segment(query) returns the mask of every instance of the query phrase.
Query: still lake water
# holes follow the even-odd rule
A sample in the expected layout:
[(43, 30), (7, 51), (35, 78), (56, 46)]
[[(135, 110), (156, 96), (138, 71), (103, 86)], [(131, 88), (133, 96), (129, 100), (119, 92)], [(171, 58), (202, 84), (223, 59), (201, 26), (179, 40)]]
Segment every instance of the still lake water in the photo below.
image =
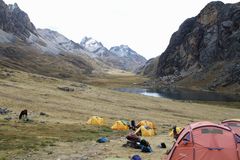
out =
[(219, 101), (232, 102), (236, 102), (236, 101), (240, 102), (240, 96), (232, 94), (233, 95), (227, 94), (216, 93), (214, 92), (197, 91), (182, 89), (171, 89), (167, 88), (161, 89), (151, 89), (133, 88), (118, 88), (117, 91), (124, 92), (132, 93), (137, 94), (141, 94), (147, 96), (158, 97), (162, 97), (171, 99), (182, 100), (189, 100), (208, 101)]

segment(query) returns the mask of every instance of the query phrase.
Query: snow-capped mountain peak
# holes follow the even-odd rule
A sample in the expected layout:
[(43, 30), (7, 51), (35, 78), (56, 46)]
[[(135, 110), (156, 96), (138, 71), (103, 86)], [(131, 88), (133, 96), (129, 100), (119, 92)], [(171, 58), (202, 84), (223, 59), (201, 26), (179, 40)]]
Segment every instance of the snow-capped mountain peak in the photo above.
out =
[(104, 47), (101, 42), (99, 42), (94, 39), (90, 37), (84, 37), (80, 43), (80, 45), (88, 51), (91, 52), (95, 52), (102, 48), (104, 48)]
[(119, 45), (121, 46), (117, 46), (111, 47), (110, 52), (111, 52), (117, 55), (118, 56), (123, 57), (127, 57), (133, 55), (139, 55), (127, 45)]
[(126, 45), (122, 45), (113, 47), (109, 50), (105, 47), (101, 44), (103, 43), (97, 41), (92, 38), (88, 37), (84, 37), (81, 42), (80, 44), (83, 49), (87, 51), (92, 53), (92, 55), (91, 56), (98, 59), (102, 61), (110, 66), (121, 69), (126, 70), (133, 71), (137, 68), (142, 65), (146, 62), (146, 59), (140, 55), (138, 54), (128, 46)]

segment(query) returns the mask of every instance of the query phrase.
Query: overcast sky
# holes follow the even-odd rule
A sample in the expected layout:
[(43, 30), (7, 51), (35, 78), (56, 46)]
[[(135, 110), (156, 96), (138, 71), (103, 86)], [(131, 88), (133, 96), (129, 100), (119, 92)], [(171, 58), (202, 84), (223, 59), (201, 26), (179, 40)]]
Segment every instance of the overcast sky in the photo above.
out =
[[(57, 31), (72, 40), (79, 43), (84, 36), (91, 37), (103, 43), (108, 48), (114, 46), (123, 44), (127, 45), (134, 50), (148, 59), (160, 55), (166, 48), (169, 42), (172, 33), (176, 31), (181, 23), (186, 19), (197, 15), (200, 11), (211, 0), (3, 0), (8, 4), (17, 3), (21, 9), (27, 12), (31, 20), (37, 28), (48, 28)], [(225, 3), (234, 3), (240, 0), (224, 0)]]

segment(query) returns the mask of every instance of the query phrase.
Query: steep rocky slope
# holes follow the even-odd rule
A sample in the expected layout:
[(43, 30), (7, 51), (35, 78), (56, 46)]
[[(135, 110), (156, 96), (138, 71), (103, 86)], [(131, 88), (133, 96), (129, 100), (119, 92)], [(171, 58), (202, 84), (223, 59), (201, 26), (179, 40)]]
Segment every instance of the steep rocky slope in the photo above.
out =
[(136, 69), (136, 74), (144, 75), (150, 77), (155, 77), (157, 69), (159, 58), (152, 58), (150, 59), (143, 65)]
[(83, 52), (83, 50), (81, 46), (80, 45), (80, 44), (73, 42), (75, 41), (70, 40), (63, 35), (55, 31), (48, 29), (37, 29), (37, 32), (40, 36), (41, 37), (46, 41), (49, 41), (46, 43), (52, 43), (56, 45), (57, 46), (61, 47), (62, 49), (63, 50), (67, 52), (81, 52), (79, 51)]
[(177, 31), (172, 36), (169, 44), (167, 48), (158, 59), (158, 63), (154, 73), (154, 78), (166, 84), (174, 84), (185, 87), (215, 90), (225, 90), (240, 92), (240, 36), (240, 3), (232, 4), (227, 4), (218, 1), (209, 3), (196, 17), (190, 18), (183, 22)]
[(20, 9), (16, 3), (13, 5), (7, 5), (3, 2), (5, 1), (0, 0), (0, 29), (1, 29), (6, 32), (11, 33), (12, 33), (17, 36), (21, 39), (24, 40), (29, 37), (31, 33), (37, 35), (35, 26), (32, 24), (27, 14)]

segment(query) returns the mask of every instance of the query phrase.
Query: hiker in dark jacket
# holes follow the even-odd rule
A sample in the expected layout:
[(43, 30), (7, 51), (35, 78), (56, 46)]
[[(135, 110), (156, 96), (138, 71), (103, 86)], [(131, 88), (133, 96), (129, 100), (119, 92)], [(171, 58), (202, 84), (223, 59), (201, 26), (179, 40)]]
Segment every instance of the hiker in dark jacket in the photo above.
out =
[(136, 129), (136, 124), (134, 120), (131, 120), (131, 124), (129, 128), (133, 130), (134, 132)]
[(176, 128), (178, 127), (174, 126), (173, 126), (173, 136), (175, 140), (177, 140), (179, 135), (177, 132), (177, 129)]

